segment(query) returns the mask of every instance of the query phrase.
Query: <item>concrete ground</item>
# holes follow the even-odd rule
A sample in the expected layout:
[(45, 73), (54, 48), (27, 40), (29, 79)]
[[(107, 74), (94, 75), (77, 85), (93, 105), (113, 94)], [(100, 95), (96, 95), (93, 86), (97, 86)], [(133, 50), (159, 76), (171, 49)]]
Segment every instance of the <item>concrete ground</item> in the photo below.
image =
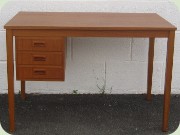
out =
[[(172, 95), (171, 102), (171, 108), (169, 124), (169, 132), (165, 133), (161, 132), (162, 117), (163, 105), (163, 96), (159, 95), (153, 96), (153, 101), (148, 103), (145, 99), (145, 95), (36, 95), (30, 94), (25, 101), (22, 101), (19, 95), (15, 95), (16, 107), (15, 112), (16, 126), (16, 130), (14, 135), (164, 135), (173, 132), (178, 127), (180, 119), (180, 95)], [(8, 130), (8, 108), (7, 95), (0, 95), (0, 117), (2, 125), (5, 130)]]

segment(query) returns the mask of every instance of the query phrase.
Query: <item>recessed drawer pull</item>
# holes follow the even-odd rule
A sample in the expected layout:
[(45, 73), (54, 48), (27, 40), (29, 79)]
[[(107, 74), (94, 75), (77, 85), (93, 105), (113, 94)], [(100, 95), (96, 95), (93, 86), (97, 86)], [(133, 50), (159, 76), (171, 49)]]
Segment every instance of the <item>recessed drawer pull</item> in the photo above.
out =
[(46, 56), (35, 56), (34, 54), (33, 59), (33, 61), (46, 61)]
[(37, 69), (33, 70), (34, 75), (46, 75), (46, 70), (42, 69)]
[(36, 47), (45, 47), (45, 42), (43, 41), (33, 41), (33, 46)]

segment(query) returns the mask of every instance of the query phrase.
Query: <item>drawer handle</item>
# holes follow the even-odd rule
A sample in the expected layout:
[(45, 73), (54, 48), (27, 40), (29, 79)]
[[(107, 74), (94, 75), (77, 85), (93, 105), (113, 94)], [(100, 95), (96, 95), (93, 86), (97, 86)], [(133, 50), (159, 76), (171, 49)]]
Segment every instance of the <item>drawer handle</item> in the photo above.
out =
[(46, 61), (46, 56), (35, 56), (34, 54), (33, 59), (33, 61)]
[(46, 70), (42, 69), (36, 69), (32, 72), (36, 75), (46, 75)]
[(33, 46), (36, 47), (45, 47), (45, 42), (43, 41), (33, 41)]

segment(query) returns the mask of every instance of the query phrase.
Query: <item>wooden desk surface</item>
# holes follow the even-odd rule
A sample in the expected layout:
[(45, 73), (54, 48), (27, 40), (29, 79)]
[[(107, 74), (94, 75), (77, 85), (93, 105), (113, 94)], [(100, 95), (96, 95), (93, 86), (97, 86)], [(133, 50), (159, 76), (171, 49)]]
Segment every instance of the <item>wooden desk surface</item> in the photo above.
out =
[(16, 16), (9, 21), (4, 27), (6, 29), (56, 29), (77, 30), (176, 30), (176, 27), (171, 24), (167, 21), (158, 15), (154, 13), (102, 13), (94, 12), (90, 13), (84, 12), (85, 13), (75, 12), (19, 12)]

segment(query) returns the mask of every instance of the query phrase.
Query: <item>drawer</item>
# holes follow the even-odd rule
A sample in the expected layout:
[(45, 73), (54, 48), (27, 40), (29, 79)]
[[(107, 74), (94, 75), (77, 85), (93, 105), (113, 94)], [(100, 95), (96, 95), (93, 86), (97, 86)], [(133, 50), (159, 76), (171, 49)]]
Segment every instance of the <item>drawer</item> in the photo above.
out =
[(16, 46), (16, 50), (19, 51), (64, 51), (65, 45), (65, 38), (61, 37), (16, 37), (15, 40)]
[(58, 67), (46, 67), (40, 66), (34, 67), (28, 66), (30, 67), (26, 66), (17, 66), (16, 72), (17, 72), (16, 78), (18, 79), (16, 80), (20, 80), (41, 81), (45, 80), (49, 81), (54, 80), (60, 81), (64, 81), (64, 75), (65, 77), (64, 70), (65, 69)]
[(64, 65), (64, 52), (39, 52), (20, 51), (16, 52), (16, 64), (19, 65), (50, 65), (59, 66), (63, 67)]

